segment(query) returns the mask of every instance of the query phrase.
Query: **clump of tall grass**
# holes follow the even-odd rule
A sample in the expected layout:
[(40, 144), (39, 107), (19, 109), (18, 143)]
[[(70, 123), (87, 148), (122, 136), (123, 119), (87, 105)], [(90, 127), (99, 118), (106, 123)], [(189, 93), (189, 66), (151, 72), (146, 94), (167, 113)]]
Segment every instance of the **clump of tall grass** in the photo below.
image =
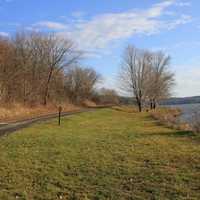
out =
[(193, 113), (191, 122), (190, 126), (193, 132), (196, 133), (200, 133), (200, 111), (194, 111), (194, 113)]
[(0, 108), (0, 123), (8, 122), (13, 121), (21, 120), (29, 118), (31, 118), (43, 115), (54, 113), (58, 112), (58, 106), (62, 106), (64, 112), (65, 111), (70, 111), (79, 109), (78, 107), (73, 105), (69, 103), (61, 104), (58, 105), (54, 104), (49, 104), (46, 106), (40, 105), (30, 106), (26, 106), (22, 104), (20, 104), (14, 103), (16, 104), (8, 105), (2, 105)]
[(158, 120), (161, 124), (165, 125), (171, 128), (174, 128), (179, 130), (190, 131), (194, 132), (195, 134), (200, 133), (200, 111), (198, 111), (194, 110), (191, 118), (191, 122), (189, 123), (180, 122), (179, 117), (181, 114), (181, 110), (178, 108), (160, 108), (154, 111), (151, 111), (151, 115), (154, 119)]
[(181, 109), (177, 108), (159, 108), (150, 112), (152, 117), (157, 120), (162, 124), (167, 126), (168, 127), (183, 130), (189, 130), (189, 125), (185, 123), (180, 122), (179, 117), (181, 114)]

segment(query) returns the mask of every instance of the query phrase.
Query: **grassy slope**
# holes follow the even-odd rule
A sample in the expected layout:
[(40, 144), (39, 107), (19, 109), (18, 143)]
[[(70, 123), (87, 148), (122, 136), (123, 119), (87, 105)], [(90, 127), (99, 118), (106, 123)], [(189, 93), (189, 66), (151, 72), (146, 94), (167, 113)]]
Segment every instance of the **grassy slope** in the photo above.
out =
[(35, 125), (29, 128), (7, 137), (0, 138), (0, 200), (15, 199), (25, 199), (29, 200), (36, 199), (54, 200), (59, 199), (143, 199), (159, 199), (163, 200), (168, 199), (200, 199), (200, 143), (187, 133), (179, 132), (157, 125), (157, 123), (148, 117), (148, 114), (138, 114), (106, 109), (95, 112), (82, 114), (65, 119), (61, 127), (58, 127), (56, 121)]

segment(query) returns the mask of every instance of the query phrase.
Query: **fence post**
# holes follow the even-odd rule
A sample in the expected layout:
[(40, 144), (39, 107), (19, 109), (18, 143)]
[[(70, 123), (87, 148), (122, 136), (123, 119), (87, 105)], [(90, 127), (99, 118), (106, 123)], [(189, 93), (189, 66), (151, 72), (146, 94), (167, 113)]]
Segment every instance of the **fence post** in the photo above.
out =
[(59, 115), (58, 118), (59, 116), (58, 122), (59, 127), (61, 124), (61, 116), (62, 108), (63, 107), (59, 106)]

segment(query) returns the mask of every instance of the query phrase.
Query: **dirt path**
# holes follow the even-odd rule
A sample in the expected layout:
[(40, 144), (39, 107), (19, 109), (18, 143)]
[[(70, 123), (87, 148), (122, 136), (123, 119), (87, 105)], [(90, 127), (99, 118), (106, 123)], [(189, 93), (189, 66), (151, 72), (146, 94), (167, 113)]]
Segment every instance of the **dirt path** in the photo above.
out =
[[(25, 120), (18, 121), (13, 123), (10, 123), (3, 125), (0, 126), (0, 136), (7, 135), (16, 131), (23, 128), (27, 127), (32, 124), (35, 123), (46, 121), (51, 119), (56, 118), (58, 117), (58, 113), (54, 113), (56, 114), (50, 114)], [(77, 114), (85, 112), (88, 112), (95, 111), (95, 110), (103, 108), (104, 107), (99, 107), (101, 108), (92, 108), (82, 109), (78, 111), (63, 112), (61, 115), (62, 117), (64, 116), (68, 116)]]

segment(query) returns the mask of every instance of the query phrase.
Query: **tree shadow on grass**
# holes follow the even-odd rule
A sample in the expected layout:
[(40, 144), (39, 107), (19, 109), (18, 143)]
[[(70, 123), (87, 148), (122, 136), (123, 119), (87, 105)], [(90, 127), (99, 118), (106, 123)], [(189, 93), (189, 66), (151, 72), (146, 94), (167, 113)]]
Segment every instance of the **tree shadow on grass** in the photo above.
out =
[(199, 144), (200, 142), (200, 135), (196, 134), (195, 133), (191, 131), (186, 131), (176, 130), (172, 131), (174, 130), (170, 131), (164, 132), (156, 132), (152, 133), (154, 132), (148, 134), (148, 135), (153, 136), (166, 137), (170, 137), (176, 139), (184, 138)]
[(153, 127), (155, 126), (167, 128), (173, 129), (172, 128), (168, 126), (156, 119), (151, 116), (145, 116), (143, 120), (145, 122), (149, 122), (148, 128), (149, 127)]
[(152, 122), (154, 126), (158, 126), (170, 129), (177, 131), (181, 131), (179, 129), (174, 127), (173, 129), (172, 125), (167, 125), (166, 123), (154, 118), (151, 116), (146, 116), (144, 120), (144, 121), (148, 122)]
[(197, 135), (196, 135), (191, 131), (183, 131), (175, 130), (171, 132), (154, 133), (151, 134), (154, 135), (165, 136), (178, 137), (191, 137), (189, 138), (197, 137)]
[(149, 115), (148, 115), (144, 117), (144, 121), (148, 122), (152, 122), (156, 123), (160, 121), (156, 119)]

